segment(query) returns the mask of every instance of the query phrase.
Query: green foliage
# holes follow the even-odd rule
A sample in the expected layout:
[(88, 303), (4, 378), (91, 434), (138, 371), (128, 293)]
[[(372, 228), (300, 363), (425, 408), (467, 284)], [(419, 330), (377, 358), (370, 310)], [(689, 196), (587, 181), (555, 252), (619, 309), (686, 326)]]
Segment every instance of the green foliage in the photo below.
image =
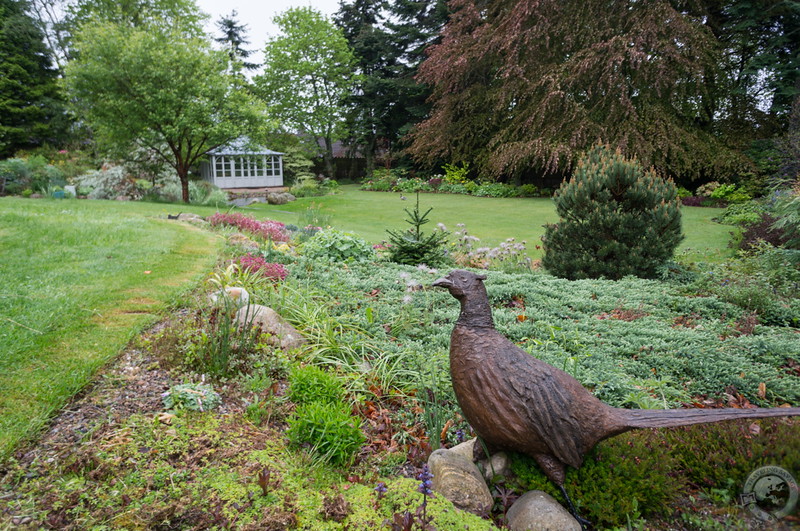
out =
[(0, 92), (3, 96), (0, 100), (0, 158), (8, 157), (20, 149), (64, 141), (69, 124), (64, 107), (64, 103), (57, 84), (58, 72), (52, 65), (50, 55), (43, 41), (44, 36), (37, 23), (28, 13), (27, 2), (12, 0), (1, 0), (0, 5)]
[(734, 203), (728, 206), (715, 220), (721, 223), (732, 225), (751, 225), (759, 222), (767, 211), (760, 203), (753, 201), (746, 201), (748, 202)]
[(326, 404), (335, 404), (341, 402), (344, 397), (345, 391), (341, 380), (332, 373), (324, 370), (314, 365), (307, 365), (292, 370), (290, 374), (290, 385), (288, 393), (288, 398), (299, 405), (315, 402)]
[(478, 186), (473, 193), (475, 196), (484, 197), (517, 197), (521, 194), (518, 188), (504, 183), (485, 183)]
[(158, 160), (175, 168), (182, 185), (182, 200), (189, 202), (188, 171), (211, 149), (257, 130), (264, 124), (261, 109), (242, 86), (243, 80), (229, 71), (229, 55), (211, 49), (209, 43), (203, 38), (189, 36), (179, 24), (171, 28), (148, 27), (144, 29), (106, 23), (95, 23), (83, 27), (76, 42), (77, 58), (68, 65), (66, 79), (68, 92), (77, 112), (93, 129), (103, 148), (126, 159), (132, 154)]
[(309, 445), (315, 454), (323, 461), (338, 466), (346, 466), (352, 463), (358, 450), (366, 439), (358, 426), (357, 419), (350, 414), (346, 405), (340, 402), (332, 403), (312, 402), (298, 406), (294, 416), (288, 420), (289, 427), (286, 434), (292, 444), (298, 446)]
[(222, 401), (220, 396), (210, 385), (204, 384), (187, 383), (173, 386), (166, 392), (162, 396), (164, 407), (169, 410), (179, 410), (183, 409), (200, 412), (213, 410), (220, 405)]
[(724, 184), (719, 186), (711, 192), (710, 197), (712, 199), (719, 202), (736, 204), (737, 203), (744, 203), (751, 200), (753, 198), (742, 188), (740, 188), (733, 184)]
[[(226, 207), (229, 199), (227, 193), (207, 181), (189, 181), (188, 187), (189, 193), (189, 203), (194, 205), (213, 206), (220, 208)], [(161, 187), (149, 190), (144, 193), (144, 198), (150, 200), (170, 202), (177, 203), (182, 201), (182, 188), (179, 181), (174, 180), (169, 182)]]
[(315, 260), (321, 260), (350, 263), (371, 261), (375, 258), (375, 251), (366, 241), (353, 234), (329, 228), (318, 232), (299, 247), (302, 255)]
[(448, 184), (465, 184), (469, 179), (470, 163), (465, 163), (459, 166), (451, 163), (446, 163), (442, 168), (445, 172), (444, 181)]
[(290, 192), (297, 197), (313, 197), (336, 193), (339, 188), (338, 182), (332, 179), (324, 178), (320, 180), (312, 177), (303, 177), (290, 188)]
[[(340, 29), (336, 27), (318, 11), (310, 7), (298, 7), (289, 9), (273, 18), (281, 33), (266, 43), (264, 73), (253, 78), (259, 94), (268, 107), (270, 116), (279, 120), (285, 129), (303, 131), (317, 139), (325, 139), (326, 146), (346, 135), (343, 102), (359, 77), (354, 71), (355, 59)], [(332, 178), (336, 175), (332, 172), (331, 151), (326, 147), (326, 176)]]
[(774, 224), (774, 228), (783, 229), (788, 237), (787, 246), (796, 249), (800, 249), (800, 185), (796, 184), (794, 189), (785, 191), (777, 197), (774, 208), (774, 212), (778, 219)]
[(65, 185), (64, 175), (58, 167), (48, 164), (45, 158), (40, 155), (35, 155), (27, 158), (13, 158), (0, 161), (0, 193), (18, 193), (27, 188), (43, 193), (52, 185)]
[(553, 274), (571, 279), (604, 277), (618, 279), (628, 275), (654, 277), (658, 268), (670, 258), (682, 239), (680, 205), (674, 183), (659, 178), (653, 171), (645, 172), (638, 162), (624, 158), (620, 152), (612, 153), (608, 147), (597, 146), (580, 161), (572, 178), (560, 187), (555, 198), (556, 208), (561, 219), (557, 224), (547, 225), (543, 238), (544, 248), (543, 265)]
[[(594, 523), (606, 526), (621, 526), (627, 522), (627, 518), (636, 519), (642, 516), (665, 516), (669, 506), (680, 494), (681, 481), (675, 475), (676, 464), (671, 460), (664, 458), (669, 446), (661, 432), (654, 431), (622, 435), (602, 442), (589, 453), (580, 469), (567, 469), (565, 487), (582, 515)], [(517, 476), (523, 491), (532, 490), (543, 490), (559, 500), (563, 499), (561, 493), (542, 473), (532, 458), (522, 455), (513, 455), (512, 470)]]
[(756, 312), (761, 323), (779, 326), (797, 326), (800, 320), (800, 251), (779, 249), (768, 245), (760, 245), (749, 251), (741, 251), (737, 257), (719, 264), (707, 266), (707, 270), (698, 277), (692, 288), (702, 293), (710, 293), (747, 311)]
[(417, 194), (414, 210), (404, 209), (408, 216), (405, 221), (413, 227), (404, 232), (387, 230), (392, 245), (389, 249), (389, 260), (400, 264), (411, 265), (425, 264), (430, 267), (437, 267), (447, 262), (445, 248), (449, 234), (444, 231), (432, 231), (426, 235), (422, 232), (421, 227), (429, 222), (428, 216), (431, 211), (432, 207), (423, 213), (420, 212), (419, 203), (419, 194)]

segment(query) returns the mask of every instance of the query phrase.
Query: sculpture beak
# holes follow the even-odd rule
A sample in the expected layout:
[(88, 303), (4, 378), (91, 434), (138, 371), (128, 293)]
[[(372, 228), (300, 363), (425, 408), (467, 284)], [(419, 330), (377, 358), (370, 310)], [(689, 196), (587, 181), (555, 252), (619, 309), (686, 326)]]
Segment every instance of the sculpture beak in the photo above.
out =
[(437, 280), (432, 283), (432, 287), (437, 287), (450, 288), (453, 284), (448, 278), (444, 277)]

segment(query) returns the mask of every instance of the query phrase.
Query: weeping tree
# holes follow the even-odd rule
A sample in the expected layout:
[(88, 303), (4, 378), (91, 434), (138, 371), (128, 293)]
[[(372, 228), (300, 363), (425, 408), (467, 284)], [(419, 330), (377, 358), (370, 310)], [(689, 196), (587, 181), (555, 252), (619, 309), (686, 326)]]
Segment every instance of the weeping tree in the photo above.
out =
[(563, 184), (555, 194), (556, 209), (561, 221), (547, 225), (543, 239), (544, 254), (542, 264), (554, 275), (570, 279), (601, 278), (618, 279), (628, 275), (650, 278), (654, 277), (659, 267), (670, 259), (682, 239), (680, 203), (674, 182), (659, 177), (653, 170), (645, 171), (638, 161), (624, 158), (619, 150), (613, 151), (606, 146), (596, 146), (580, 160), (571, 179)]
[(243, 88), (241, 76), (233, 75), (229, 66), (230, 58), (226, 52), (212, 50), (206, 40), (177, 30), (155, 27), (134, 28), (112, 23), (87, 25), (78, 35), (76, 46), (78, 58), (67, 65), (66, 85), (75, 110), (92, 129), (99, 144), (109, 153), (126, 160), (132, 153), (141, 152), (173, 167), (181, 181), (183, 201), (189, 202), (188, 182), (190, 168), (203, 158), (208, 151), (244, 135), (255, 135), (264, 122), (264, 114)]
[(702, 105), (707, 93), (706, 75), (718, 66), (714, 36), (699, 20), (675, 9), (670, 1), (524, 0), (455, 0), (449, 5), (454, 9), (439, 44), (432, 46), (417, 79), (433, 86), (432, 113), (416, 128), (409, 152), (420, 162), (434, 164), (440, 161), (469, 162), (484, 176), (507, 177), (535, 170), (542, 172), (570, 169), (581, 153), (598, 141), (622, 148), (624, 152), (669, 174), (690, 177), (725, 173), (737, 168), (741, 159), (716, 137), (707, 108)]

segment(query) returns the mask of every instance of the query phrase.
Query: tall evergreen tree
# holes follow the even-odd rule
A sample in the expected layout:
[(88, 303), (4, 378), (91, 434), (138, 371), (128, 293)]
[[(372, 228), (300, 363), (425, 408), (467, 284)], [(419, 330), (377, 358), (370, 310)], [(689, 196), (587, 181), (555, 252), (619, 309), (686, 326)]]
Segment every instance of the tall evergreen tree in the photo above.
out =
[(377, 150), (390, 150), (395, 157), (401, 154), (402, 139), (414, 125), (427, 115), (430, 106), (426, 103), (431, 90), (414, 78), (428, 46), (435, 42), (447, 18), (447, 9), (445, 0), (354, 0), (341, 3), (334, 20), (342, 30), (354, 52), (363, 81), (348, 101), (348, 114), (355, 140), (365, 152), (369, 173), (373, 165), (372, 154)]
[(47, 142), (54, 143), (63, 138), (67, 128), (67, 121), (56, 80), (57, 74), (43, 40), (43, 35), (32, 18), (27, 13), (28, 3), (22, 0), (0, 0), (0, 157), (9, 156), (19, 149), (34, 147)]
[(222, 44), (233, 62), (238, 63), (244, 68), (248, 70), (253, 70), (261, 66), (256, 63), (248, 62), (247, 58), (251, 56), (254, 52), (243, 47), (250, 43), (246, 36), (247, 30), (247, 25), (239, 23), (237, 19), (238, 14), (236, 10), (233, 10), (230, 15), (220, 17), (216, 24), (218, 30), (221, 36), (213, 38), (215, 42)]
[(667, 0), (605, 2), (594, 0), (455, 0), (451, 5), (455, 11), (443, 33), (442, 43), (433, 46), (417, 78), (434, 86), (432, 114), (416, 130), (410, 152), (420, 161), (433, 163), (440, 159), (472, 162), (481, 174), (504, 178), (533, 170), (553, 171), (571, 167), (578, 155), (599, 140), (621, 148), (628, 154), (673, 175), (692, 177), (713, 174), (727, 174), (742, 164), (738, 156), (711, 132), (696, 125), (707, 117), (698, 103), (707, 90), (704, 74), (716, 67), (715, 38), (698, 20), (675, 10)]

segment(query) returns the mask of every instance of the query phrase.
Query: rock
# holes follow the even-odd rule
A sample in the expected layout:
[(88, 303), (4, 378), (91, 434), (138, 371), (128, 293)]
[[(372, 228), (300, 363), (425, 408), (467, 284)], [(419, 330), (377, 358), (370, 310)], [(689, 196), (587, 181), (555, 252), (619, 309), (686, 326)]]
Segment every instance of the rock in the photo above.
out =
[(230, 235), (227, 239), (228, 245), (243, 247), (247, 249), (256, 250), (259, 248), (258, 243), (246, 236), (240, 233), (235, 233)]
[(481, 468), (483, 471), (483, 475), (486, 481), (490, 481), (497, 476), (508, 476), (510, 473), (510, 459), (505, 452), (497, 452), (491, 456), (488, 460), (481, 461)]
[(253, 327), (258, 327), (261, 331), (270, 335), (267, 342), (272, 345), (280, 348), (286, 350), (297, 348), (306, 343), (301, 334), (290, 324), (283, 319), (279, 314), (269, 307), (255, 304), (252, 304), (239, 309), (236, 315), (236, 319), (240, 327), (245, 326), (251, 322)]
[[(510, 475), (510, 460), (508, 456), (505, 452), (499, 452), (486, 459), (478, 462), (478, 467), (483, 473), (484, 478), (489, 481), (496, 476), (506, 476)], [(478, 439), (473, 438), (458, 445), (450, 449), (449, 451), (456, 453), (472, 461), (473, 457), (474, 445)]]
[(480, 472), (471, 460), (458, 453), (443, 449), (439, 449), (433, 452), (428, 460), (428, 465), (433, 476), (433, 489), (450, 501), (458, 508), (476, 514), (481, 514), (492, 509), (493, 499), (485, 482), (482, 477)]
[(506, 514), (508, 528), (514, 531), (581, 531), (581, 527), (571, 514), (552, 497), (544, 492), (535, 490), (527, 492), (514, 503)]
[(274, 205), (281, 205), (296, 200), (296, 197), (291, 194), (287, 192), (275, 192), (267, 194), (267, 203)]
[(206, 221), (200, 216), (196, 214), (190, 213), (180, 213), (177, 218), (178, 221), (182, 221), (196, 223), (206, 223)]
[(240, 308), (248, 304), (250, 299), (249, 293), (244, 288), (228, 286), (224, 288), (224, 296), (221, 291), (216, 292), (209, 295), (211, 302), (216, 302), (223, 296), (228, 298)]
[(472, 460), (473, 456), (473, 447), (477, 440), (478, 439), (474, 438), (466, 441), (455, 446), (448, 451), (461, 455), (467, 459)]

